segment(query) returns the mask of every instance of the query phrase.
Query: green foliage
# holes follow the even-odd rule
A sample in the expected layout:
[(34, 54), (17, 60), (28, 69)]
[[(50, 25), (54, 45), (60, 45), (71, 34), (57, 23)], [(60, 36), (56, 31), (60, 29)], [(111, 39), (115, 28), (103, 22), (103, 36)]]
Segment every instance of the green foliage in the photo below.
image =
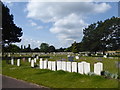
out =
[(22, 29), (21, 28), (16, 26), (14, 23), (13, 19), (13, 15), (9, 13), (11, 12), (10, 11), (8, 7), (6, 6), (1, 2), (0, 2), (2, 5), (2, 39), (3, 47), (5, 44), (9, 44), (8, 45), (12, 43), (19, 42), (21, 41), (20, 37), (21, 37), (23, 33), (22, 34)]
[(46, 43), (42, 43), (40, 46), (40, 51), (43, 52), (49, 52), (49, 45)]
[(108, 19), (103, 22), (102, 21), (92, 24), (83, 30), (84, 37), (83, 37), (82, 41), (84, 50), (89, 51), (101, 51), (112, 50), (116, 50), (120, 49), (119, 45), (120, 47), (120, 18), (114, 17), (110, 18), (112, 19)]
[(9, 46), (3, 47), (6, 53), (7, 52), (14, 52), (12, 53), (16, 52), (20, 52), (20, 49), (17, 45), (11, 44)]
[(49, 52), (55, 52), (56, 51), (54, 46), (49, 46)]

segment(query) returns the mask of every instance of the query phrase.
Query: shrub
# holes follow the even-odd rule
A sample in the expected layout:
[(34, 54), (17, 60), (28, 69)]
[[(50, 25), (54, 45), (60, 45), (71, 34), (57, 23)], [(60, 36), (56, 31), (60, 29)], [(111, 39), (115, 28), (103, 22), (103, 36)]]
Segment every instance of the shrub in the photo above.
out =
[(91, 76), (95, 75), (94, 72), (89, 72), (88, 75)]

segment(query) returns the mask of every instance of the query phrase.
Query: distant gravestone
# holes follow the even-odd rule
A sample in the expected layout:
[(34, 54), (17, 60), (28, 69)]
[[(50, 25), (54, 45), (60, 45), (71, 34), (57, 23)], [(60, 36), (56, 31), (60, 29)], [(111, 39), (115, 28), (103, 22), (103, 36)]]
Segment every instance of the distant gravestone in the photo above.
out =
[(37, 61), (35, 57), (34, 60), (35, 64)]
[(31, 60), (31, 67), (34, 67), (34, 60)]
[(40, 59), (39, 64), (40, 69), (43, 69), (44, 63), (43, 65), (43, 61), (44, 60)]
[(39, 56), (36, 56), (36, 59), (39, 59)]
[(94, 73), (97, 75), (101, 75), (101, 71), (103, 71), (103, 64), (100, 62), (96, 63), (94, 65)]
[(78, 73), (83, 74), (84, 74), (83, 65), (83, 63), (79, 62), (78, 65)]
[(71, 62), (66, 62), (67, 64), (67, 71), (70, 72), (71, 72)]
[(48, 69), (50, 69), (51, 71), (52, 67), (51, 61), (48, 61)]
[(72, 62), (72, 72), (77, 72), (77, 62)]
[(70, 55), (67, 55), (67, 57), (70, 57)]
[(104, 58), (107, 58), (107, 55), (103, 55)]
[(14, 65), (14, 59), (12, 57), (11, 61), (11, 65)]
[(28, 62), (31, 62), (31, 58), (28, 58)]
[(117, 68), (120, 68), (120, 61), (115, 61), (115, 64)]
[(52, 61), (52, 70), (55, 71), (56, 71), (56, 62), (54, 61)]
[(57, 70), (61, 70), (62, 69), (62, 65), (61, 61), (57, 61)]
[(47, 69), (47, 64), (48, 60), (44, 60), (43, 63), (44, 63), (43, 67), (44, 65), (44, 69)]
[(65, 61), (62, 61), (62, 70), (65, 71), (67, 70), (66, 63)]
[(76, 59), (79, 59), (79, 56), (75, 56)]
[(20, 66), (20, 59), (17, 59), (17, 66)]

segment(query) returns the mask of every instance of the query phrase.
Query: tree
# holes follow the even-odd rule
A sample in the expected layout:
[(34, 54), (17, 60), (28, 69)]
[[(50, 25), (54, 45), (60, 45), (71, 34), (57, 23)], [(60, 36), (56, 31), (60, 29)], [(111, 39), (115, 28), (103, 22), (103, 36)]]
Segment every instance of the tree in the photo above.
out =
[(46, 43), (42, 43), (40, 46), (40, 51), (42, 52), (46, 52), (44, 53), (49, 52), (49, 45)]
[(79, 51), (78, 45), (80, 45), (78, 43), (74, 42), (72, 45), (72, 52), (74, 53), (78, 53)]
[(7, 52), (14, 52), (12, 53), (16, 52), (19, 52), (20, 50), (20, 49), (17, 45), (11, 44), (9, 46), (3, 47), (6, 53)]
[(22, 28), (18, 27), (14, 24), (13, 17), (13, 16), (14, 15), (10, 14), (10, 11), (8, 7), (6, 6), (1, 2), (0, 2), (2, 5), (2, 41), (3, 47), (5, 44), (10, 45), (11, 43), (20, 42), (21, 41), (20, 37), (21, 37), (23, 33), (22, 32)]
[(35, 52), (40, 52), (40, 49), (39, 48), (35, 48), (34, 51)]
[(53, 46), (49, 46), (49, 52), (55, 52), (55, 47)]
[(86, 27), (83, 31), (84, 36), (82, 40), (82, 46), (83, 46), (82, 48), (86, 51), (94, 51), (94, 52), (98, 51), (102, 51), (104, 52), (108, 50), (116, 50), (120, 49), (120, 18), (114, 17), (110, 18), (112, 19), (108, 19), (104, 21), (105, 22), (100, 21), (96, 23), (89, 25), (87, 29)]

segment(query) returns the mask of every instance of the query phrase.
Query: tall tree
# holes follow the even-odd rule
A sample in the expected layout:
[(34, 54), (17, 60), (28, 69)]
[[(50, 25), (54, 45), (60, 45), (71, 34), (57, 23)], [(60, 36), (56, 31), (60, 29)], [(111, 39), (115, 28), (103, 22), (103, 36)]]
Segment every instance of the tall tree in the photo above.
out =
[(93, 52), (100, 51), (104, 51), (102, 52), (109, 50), (116, 50), (120, 49), (120, 18), (114, 17), (110, 18), (112, 19), (108, 19), (103, 22), (102, 21), (92, 24), (89, 26), (87, 27), (89, 28), (85, 28), (83, 32), (84, 36), (82, 40), (82, 44), (84, 45), (82, 45), (84, 50), (89, 51), (95, 51)]
[(42, 43), (40, 46), (40, 51), (42, 52), (46, 52), (44, 53), (49, 52), (49, 44), (45, 43)]
[(50, 47), (49, 45), (49, 52), (55, 52), (55, 48), (52, 44)]
[(19, 27), (15, 25), (13, 20), (13, 16), (14, 15), (10, 14), (10, 11), (8, 7), (6, 6), (1, 2), (0, 2), (2, 5), (2, 41), (3, 47), (5, 44), (10, 45), (11, 43), (20, 42), (21, 41), (20, 37), (21, 37), (23, 33), (22, 32), (22, 28)]

